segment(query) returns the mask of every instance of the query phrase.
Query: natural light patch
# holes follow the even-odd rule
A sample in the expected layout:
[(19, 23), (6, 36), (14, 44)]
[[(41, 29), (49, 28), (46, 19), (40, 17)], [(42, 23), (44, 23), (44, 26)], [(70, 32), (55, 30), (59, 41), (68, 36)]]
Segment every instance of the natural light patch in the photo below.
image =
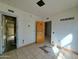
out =
[(12, 38), (14, 38), (14, 36), (9, 37)]
[(60, 52), (57, 58), (58, 59), (65, 59), (64, 55), (61, 53)]
[(7, 36), (3, 35), (3, 39), (7, 38), (5, 37)]
[(14, 36), (10, 36), (9, 35), (8, 40), (14, 40)]
[(52, 50), (53, 50), (55, 55), (57, 55), (59, 52), (59, 50), (56, 45), (53, 47), (52, 46)]
[(65, 47), (70, 48), (71, 48), (71, 45), (68, 45)]
[(67, 35), (64, 39), (61, 40), (61, 46), (63, 46), (63, 47), (71, 43), (73, 38), (72, 34)]

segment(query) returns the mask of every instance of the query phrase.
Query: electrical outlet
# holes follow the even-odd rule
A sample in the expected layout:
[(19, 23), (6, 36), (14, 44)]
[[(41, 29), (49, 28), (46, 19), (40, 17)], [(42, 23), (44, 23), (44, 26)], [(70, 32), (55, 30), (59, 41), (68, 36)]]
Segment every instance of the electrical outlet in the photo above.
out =
[(22, 40), (23, 42), (24, 44), (24, 40)]

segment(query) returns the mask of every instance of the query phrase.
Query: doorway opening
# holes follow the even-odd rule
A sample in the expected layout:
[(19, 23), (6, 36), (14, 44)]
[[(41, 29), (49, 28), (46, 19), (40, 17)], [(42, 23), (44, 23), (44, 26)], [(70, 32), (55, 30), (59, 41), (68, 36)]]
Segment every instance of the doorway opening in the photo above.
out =
[(51, 21), (47, 21), (46, 23), (45, 21), (45, 42), (51, 43), (51, 24), (52, 22)]
[(17, 44), (16, 39), (16, 17), (9, 16), (5, 15), (3, 15), (3, 20), (2, 18), (3, 24), (3, 35), (4, 39), (3, 37), (5, 47), (4, 52), (7, 52), (13, 50), (17, 48), (16, 45)]

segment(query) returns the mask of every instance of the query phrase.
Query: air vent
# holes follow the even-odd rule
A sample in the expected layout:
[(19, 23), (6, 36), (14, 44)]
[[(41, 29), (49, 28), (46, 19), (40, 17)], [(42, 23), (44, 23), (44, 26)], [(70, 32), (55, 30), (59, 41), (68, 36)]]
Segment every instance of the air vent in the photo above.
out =
[(49, 20), (49, 17), (45, 18), (48, 20)]
[(60, 21), (65, 21), (70, 20), (74, 20), (74, 17), (70, 17), (68, 18), (60, 19)]
[(41, 0), (37, 2), (37, 5), (41, 7), (45, 5), (44, 1), (42, 0)]
[(9, 9), (8, 10), (9, 12), (14, 13), (14, 11)]

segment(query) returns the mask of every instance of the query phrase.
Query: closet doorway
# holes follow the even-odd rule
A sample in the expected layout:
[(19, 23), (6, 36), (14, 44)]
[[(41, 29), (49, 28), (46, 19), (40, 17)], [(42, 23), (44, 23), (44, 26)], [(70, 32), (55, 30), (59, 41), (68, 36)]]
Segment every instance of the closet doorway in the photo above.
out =
[(16, 28), (17, 30), (16, 25), (16, 17), (9, 16), (5, 15), (2, 15), (3, 19), (2, 18), (3, 28), (3, 34), (4, 46), (5, 47), (4, 52), (6, 52), (16, 49), (17, 40), (16, 37)]

